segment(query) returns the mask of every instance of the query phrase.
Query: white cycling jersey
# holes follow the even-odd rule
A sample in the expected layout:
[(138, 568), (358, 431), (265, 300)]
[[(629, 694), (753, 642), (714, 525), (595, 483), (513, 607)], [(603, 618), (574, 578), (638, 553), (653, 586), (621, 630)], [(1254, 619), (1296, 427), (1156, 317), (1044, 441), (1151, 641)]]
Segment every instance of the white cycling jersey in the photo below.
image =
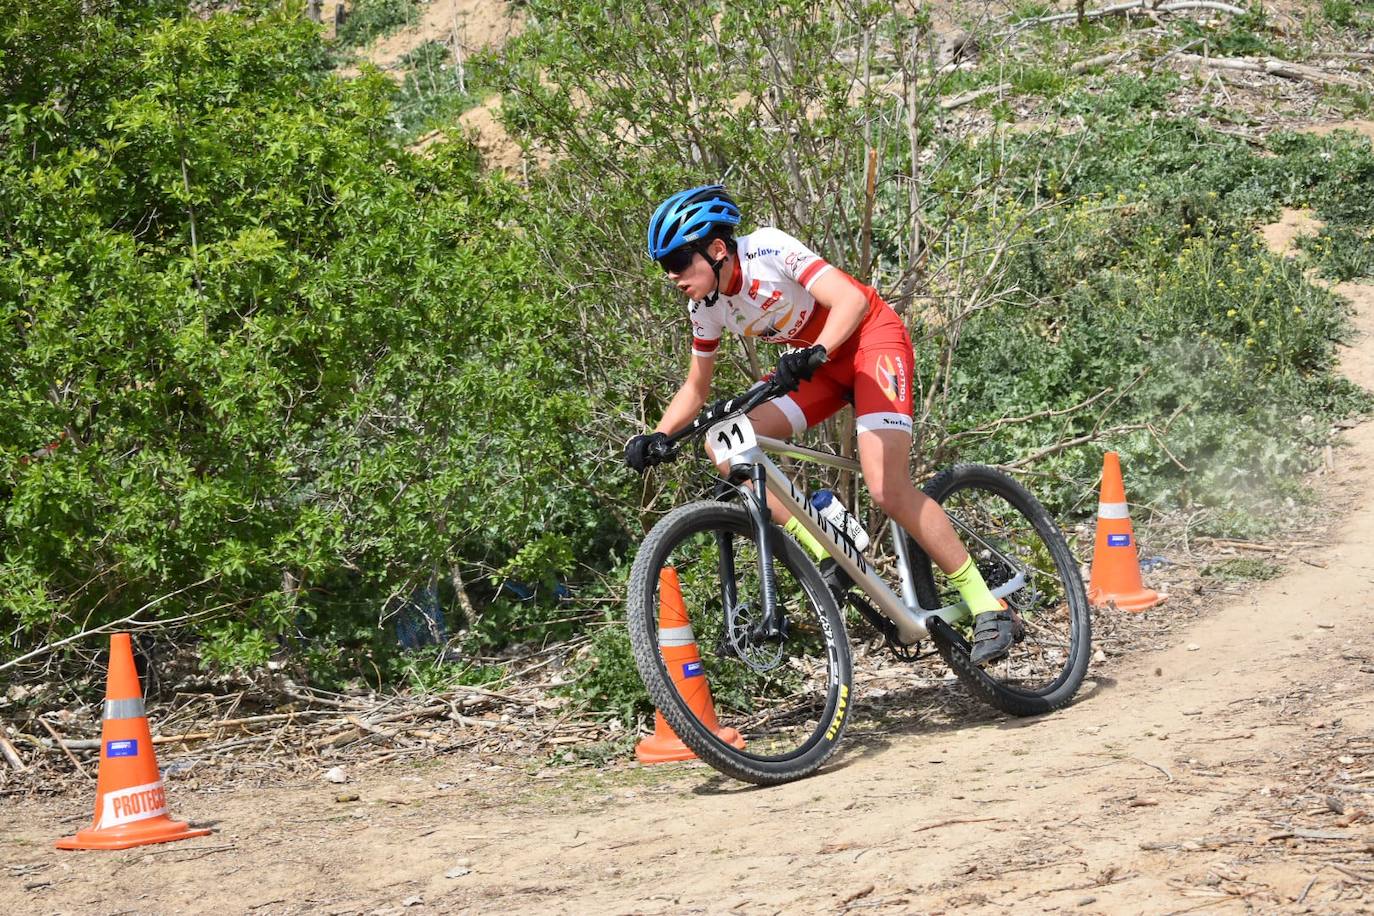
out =
[(813, 344), (824, 322), (811, 320), (825, 309), (818, 306), (810, 291), (816, 280), (831, 269), (831, 265), (797, 239), (777, 228), (762, 227), (737, 239), (738, 270), (731, 284), (709, 305), (703, 300), (690, 301), (689, 310), (693, 328), (693, 352), (695, 356), (714, 358), (724, 330), (781, 344), (806, 345)]

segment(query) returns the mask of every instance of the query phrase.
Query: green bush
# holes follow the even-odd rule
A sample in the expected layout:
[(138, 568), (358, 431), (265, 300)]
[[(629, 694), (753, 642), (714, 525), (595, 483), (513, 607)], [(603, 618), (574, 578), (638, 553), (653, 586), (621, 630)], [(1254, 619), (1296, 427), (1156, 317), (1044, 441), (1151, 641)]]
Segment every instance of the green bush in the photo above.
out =
[[(1156, 109), (1169, 81), (1135, 85), (1124, 80), (1098, 99), (1069, 97), (1089, 122), (1085, 134), (986, 144), (951, 160), (952, 174), (1000, 169), (1005, 197), (996, 214), (967, 216), (987, 239), (1019, 227), (1005, 256), (1005, 284), (1016, 291), (1001, 308), (979, 311), (960, 327), (950, 392), (933, 420), (956, 437), (931, 455), (937, 465), (963, 459), (1009, 462), (1052, 443), (1119, 426), (1123, 431), (1106, 439), (1132, 468), (1132, 498), (1161, 506), (1207, 509), (1215, 530), (1235, 532), (1273, 514), (1264, 508), (1295, 496), (1334, 417), (1370, 408), (1369, 397), (1334, 373), (1333, 344), (1344, 332), (1345, 306), (1305, 278), (1299, 265), (1268, 254), (1253, 231), (1253, 222), (1275, 213), (1278, 205), (1314, 205), (1322, 215), (1347, 225), (1367, 219), (1369, 146), (1342, 138), (1280, 137), (1270, 158), (1188, 121), (1136, 115)], [(1060, 511), (1083, 506), (1100, 464), (1100, 446), (1051, 455), (1038, 467), (1037, 491)], [(1052, 404), (1068, 407), (1107, 389), (1101, 407), (976, 434), (1003, 416), (1029, 416)], [(1338, 236), (1345, 248), (1323, 247), (1330, 267), (1351, 274), (1365, 263), (1353, 229)], [(1059, 203), (1049, 208), (1025, 206), (1026, 190)], [(937, 345), (945, 330), (936, 326), (925, 333)], [(936, 384), (926, 363), (924, 384)]]
[(595, 630), (589, 649), (574, 670), (574, 680), (565, 691), (591, 708), (613, 716), (632, 727), (652, 716), (655, 710), (639, 677), (625, 624), (621, 620)]

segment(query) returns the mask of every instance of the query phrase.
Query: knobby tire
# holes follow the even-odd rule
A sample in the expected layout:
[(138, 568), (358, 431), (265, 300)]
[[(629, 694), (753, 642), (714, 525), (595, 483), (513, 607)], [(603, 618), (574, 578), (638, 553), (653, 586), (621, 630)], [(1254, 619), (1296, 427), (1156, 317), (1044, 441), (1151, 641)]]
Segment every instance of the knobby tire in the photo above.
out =
[[(747, 546), (755, 543), (753, 522), (742, 506), (702, 500), (676, 508), (657, 523), (643, 541), (632, 566), (627, 603), (628, 630), (636, 664), (650, 698), (681, 741), (701, 759), (729, 777), (760, 785), (774, 785), (813, 774), (831, 755), (842, 738), (853, 701), (850, 650), (841, 613), (811, 558), (792, 538), (773, 525), (774, 568), (797, 586), (807, 606), (792, 619), (793, 635), (799, 641), (804, 630), (811, 646), (820, 645), (826, 659), (825, 699), (815, 727), (798, 746), (778, 753), (762, 753), (765, 743), (745, 733), (746, 746), (742, 751), (723, 741), (691, 711), (670, 677), (658, 643), (660, 569), (675, 556), (675, 549), (695, 537), (722, 532)], [(694, 632), (694, 638), (708, 671), (714, 665), (742, 665), (738, 657), (711, 658), (721, 643), (714, 632)], [(724, 725), (729, 717), (718, 694), (716, 706)], [(737, 605), (758, 599), (742, 590)], [(743, 566), (736, 579), (751, 572)], [(809, 721), (800, 727), (801, 734), (810, 728)], [(785, 652), (792, 652), (786, 641), (781, 642)], [(817, 625), (807, 628), (808, 615)], [(702, 585), (699, 594), (708, 594), (709, 588)], [(708, 577), (697, 571), (699, 581)]]
[[(1057, 676), (1048, 683), (1030, 688), (996, 677), (997, 665), (991, 665), (992, 674), (973, 663), (970, 657), (971, 645), (958, 630), (937, 620), (931, 628), (932, 639), (942, 659), (975, 696), (1002, 711), (1015, 716), (1033, 716), (1063, 708), (1072, 700), (1086, 675), (1091, 655), (1091, 631), (1089, 609), (1078, 565), (1059, 528), (1040, 503), (1022, 485), (1001, 471), (981, 465), (958, 465), (940, 472), (922, 488), (926, 494), (943, 505), (959, 493), (985, 492), (1001, 498), (1029, 522), (1051, 557), (1063, 598), (1068, 629), (1069, 649)], [(935, 566), (913, 538), (909, 542), (916, 593), (923, 607), (939, 607), (941, 599), (935, 578)], [(1013, 645), (1013, 654), (1023, 648)], [(975, 545), (965, 544), (974, 552)]]

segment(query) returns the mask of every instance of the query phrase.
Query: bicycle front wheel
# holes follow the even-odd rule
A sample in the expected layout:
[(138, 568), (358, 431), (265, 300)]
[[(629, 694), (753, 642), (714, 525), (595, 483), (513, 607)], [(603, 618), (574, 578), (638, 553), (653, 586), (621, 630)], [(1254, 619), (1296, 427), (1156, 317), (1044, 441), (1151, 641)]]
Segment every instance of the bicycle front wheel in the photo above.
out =
[[(1021, 583), (1002, 597), (1018, 623), (1019, 638), (1005, 658), (981, 668), (971, 661), (968, 634), (960, 625), (933, 628), (934, 642), (944, 661), (976, 696), (998, 709), (1016, 716), (1037, 715), (1063, 707), (1072, 699), (1086, 675), (1091, 653), (1090, 616), (1079, 568), (1057, 525), (1037, 500), (1018, 482), (996, 469), (977, 465), (959, 465), (937, 474), (923, 490), (943, 506), (990, 588)], [(957, 591), (937, 572), (928, 557), (912, 539), (910, 543), (916, 594), (924, 607), (943, 607), (960, 601)]]
[(765, 786), (809, 776), (831, 755), (845, 730), (851, 698), (851, 660), (842, 617), (814, 564), (796, 542), (771, 525), (778, 614), (771, 620), (764, 615), (758, 545), (752, 520), (742, 506), (699, 501), (680, 507), (661, 519), (645, 539), (632, 566), (627, 607), (628, 628), (637, 666), (651, 699), (682, 742), (701, 759), (733, 778)]

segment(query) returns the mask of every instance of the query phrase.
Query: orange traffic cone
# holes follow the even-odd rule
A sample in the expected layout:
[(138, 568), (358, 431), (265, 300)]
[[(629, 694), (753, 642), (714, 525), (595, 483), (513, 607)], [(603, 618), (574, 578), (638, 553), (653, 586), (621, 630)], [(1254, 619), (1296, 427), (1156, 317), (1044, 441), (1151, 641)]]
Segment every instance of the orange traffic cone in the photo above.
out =
[[(677, 573), (674, 567), (665, 567), (660, 572), (660, 610), (659, 645), (666, 666), (679, 692), (698, 719), (715, 733), (719, 739), (740, 749), (745, 746), (744, 738), (733, 728), (719, 726), (703, 665), (686, 610)], [(652, 764), (694, 759), (696, 754), (680, 740), (660, 713), (655, 711), (655, 734), (640, 741), (636, 746), (635, 755), (641, 763)]]
[(1121, 610), (1141, 612), (1159, 603), (1162, 599), (1158, 593), (1143, 586), (1136, 546), (1117, 452), (1106, 452), (1104, 461), (1095, 544), (1088, 594), (1090, 604), (1101, 607), (1113, 602)]
[(173, 821), (167, 815), (165, 793), (155, 758), (149, 726), (144, 713), (142, 693), (134, 662), (129, 634), (112, 635), (93, 827), (55, 842), (58, 849), (120, 849), (206, 835), (212, 831), (189, 828), (186, 823)]

